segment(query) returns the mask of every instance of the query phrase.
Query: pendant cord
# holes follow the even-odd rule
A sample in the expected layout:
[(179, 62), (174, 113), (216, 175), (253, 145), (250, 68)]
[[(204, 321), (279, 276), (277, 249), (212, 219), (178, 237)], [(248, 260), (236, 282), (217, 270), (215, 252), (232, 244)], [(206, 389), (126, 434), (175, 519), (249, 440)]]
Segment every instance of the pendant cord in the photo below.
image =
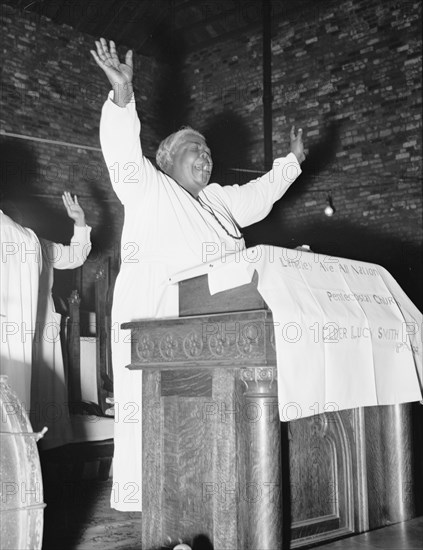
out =
[(235, 235), (231, 234), (218, 218), (211, 207), (202, 200), (199, 196), (195, 197), (191, 192), (186, 189), (181, 185), (178, 184), (180, 188), (181, 188), (206, 211), (216, 220), (220, 227), (224, 230), (227, 235), (235, 240), (243, 240), (244, 236), (238, 225), (235, 220), (232, 220), (235, 225), (240, 232), (240, 236)]
[[(211, 207), (207, 204), (198, 196), (195, 200), (197, 200), (197, 201), (203, 209), (210, 213), (220, 226), (226, 233), (228, 236), (236, 240), (242, 240), (244, 237), (242, 232), (240, 230), (240, 236), (238, 236), (231, 234), (218, 218)], [(234, 220), (233, 220), (237, 227), (239, 230), (239, 228)]]

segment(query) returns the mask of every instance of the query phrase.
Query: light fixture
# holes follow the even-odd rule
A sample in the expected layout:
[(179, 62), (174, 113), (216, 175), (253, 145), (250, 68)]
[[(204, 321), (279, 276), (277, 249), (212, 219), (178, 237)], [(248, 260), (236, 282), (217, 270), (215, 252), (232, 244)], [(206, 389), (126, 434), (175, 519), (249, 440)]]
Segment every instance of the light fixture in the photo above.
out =
[(330, 191), (327, 195), (327, 199), (326, 200), (327, 204), (324, 210), (325, 215), (329, 217), (332, 217), (336, 210), (333, 204), (333, 200), (331, 194), (331, 192)]

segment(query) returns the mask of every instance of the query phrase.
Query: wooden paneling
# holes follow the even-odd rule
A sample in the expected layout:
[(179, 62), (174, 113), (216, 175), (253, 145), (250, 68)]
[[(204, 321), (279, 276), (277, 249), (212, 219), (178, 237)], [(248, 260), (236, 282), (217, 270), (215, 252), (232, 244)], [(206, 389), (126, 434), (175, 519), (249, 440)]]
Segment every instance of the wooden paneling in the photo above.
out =
[(142, 478), (142, 500), (143, 504), (142, 521), (142, 542), (143, 548), (154, 548), (155, 540), (162, 534), (161, 523), (161, 516), (164, 483), (164, 478), (162, 470), (161, 457), (164, 449), (162, 415), (159, 389), (160, 379), (159, 374), (146, 371), (143, 375), (142, 434), (142, 467), (143, 471)]
[(355, 444), (351, 431), (345, 426), (348, 419), (335, 412), (317, 415), (308, 418), (291, 422), (289, 427), (290, 437), (290, 470), (292, 527), (291, 531), (292, 547), (337, 537), (354, 532), (354, 471), (353, 456)]
[(199, 276), (179, 283), (179, 311), (181, 316), (197, 315), (203, 313), (209, 314), (213, 313), (232, 312), (262, 309), (266, 309), (267, 305), (257, 290), (257, 283), (258, 277), (256, 271), (250, 284), (247, 284), (212, 295), (210, 294), (207, 275)]
[[(193, 368), (190, 377), (185, 377), (185, 389), (182, 383), (178, 383), (173, 392), (169, 391), (170, 378), (165, 370), (161, 374), (149, 369), (143, 373), (143, 415), (144, 419), (143, 444), (149, 444), (143, 455), (143, 502), (149, 502), (143, 509), (143, 547), (152, 548), (165, 543), (177, 544), (178, 539), (189, 540), (201, 534), (213, 541), (216, 549), (230, 543), (230, 548), (238, 548), (238, 531), (242, 540), (244, 529), (240, 529), (237, 502), (245, 487), (238, 484), (239, 456), (236, 433), (242, 434), (242, 429), (236, 430), (241, 420), (237, 404), (234, 372), (220, 368), (214, 372), (212, 393), (203, 392), (204, 384), (197, 385), (198, 392), (192, 389), (190, 382), (196, 379), (209, 383), (210, 372)], [(175, 395), (179, 389), (182, 395)], [(153, 437), (154, 445), (149, 446)]]
[(128, 368), (136, 369), (148, 366), (170, 368), (166, 370), (185, 369), (198, 365), (205, 367), (260, 365), (275, 364), (276, 358), (273, 335), (273, 326), (271, 313), (267, 309), (229, 314), (203, 315), (170, 320), (144, 321), (122, 324), (123, 329), (133, 329), (132, 342), (132, 361)]
[(412, 423), (411, 414), (411, 404), (376, 407), (369, 407), (365, 409), (366, 432), (366, 454), (369, 506), (369, 527), (373, 528), (410, 519), (415, 516), (415, 503), (413, 487), (414, 483), (412, 463), (413, 457), (413, 445), (411, 427)]
[(161, 396), (200, 397), (212, 398), (212, 376), (210, 372), (197, 371), (190, 369), (191, 370), (163, 371), (161, 374)]

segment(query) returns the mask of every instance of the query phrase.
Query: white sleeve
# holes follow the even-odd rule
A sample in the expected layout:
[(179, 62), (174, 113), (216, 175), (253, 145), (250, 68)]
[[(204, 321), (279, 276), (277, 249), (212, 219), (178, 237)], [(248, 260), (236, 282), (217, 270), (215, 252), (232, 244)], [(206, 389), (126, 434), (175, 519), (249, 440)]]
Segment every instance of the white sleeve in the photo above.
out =
[(91, 227), (87, 225), (83, 226), (78, 226), (74, 225), (74, 233), (69, 245), (65, 245), (58, 243), (51, 243), (52, 250), (48, 252), (54, 269), (73, 269), (81, 266), (86, 260), (92, 248), (90, 237)]
[(112, 185), (118, 197), (122, 203), (128, 202), (133, 197), (133, 193), (143, 180), (144, 160), (142, 153), (140, 138), (141, 125), (137, 114), (134, 96), (125, 107), (120, 107), (113, 102), (113, 91), (111, 91), (102, 109), (100, 124), (100, 141), (103, 154), (109, 173)]
[(262, 176), (243, 185), (222, 186), (221, 191), (230, 210), (232, 215), (240, 227), (246, 227), (265, 218), (272, 208), (274, 203), (281, 198), (291, 185), (301, 173), (301, 169), (297, 159), (293, 153), (289, 153), (286, 157), (275, 159), (271, 170)]

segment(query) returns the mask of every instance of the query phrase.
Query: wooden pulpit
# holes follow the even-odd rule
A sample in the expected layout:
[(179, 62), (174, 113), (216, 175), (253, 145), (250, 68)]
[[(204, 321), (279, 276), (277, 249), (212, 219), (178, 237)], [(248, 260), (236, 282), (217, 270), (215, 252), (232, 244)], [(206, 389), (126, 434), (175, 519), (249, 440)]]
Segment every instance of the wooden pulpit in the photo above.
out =
[(249, 284), (211, 296), (206, 275), (180, 282), (180, 317), (126, 323), (122, 327), (132, 331), (132, 355), (130, 369), (143, 369), (142, 428), (143, 432), (142, 501), (142, 550), (171, 548), (181, 540), (196, 547), (218, 550), (276, 550), (299, 547), (325, 541), (414, 517), (414, 503), (412, 485), (410, 419), (410, 406), (371, 407), (322, 414), (281, 424), (278, 414), (277, 375), (272, 314), (258, 292), (255, 279)]

